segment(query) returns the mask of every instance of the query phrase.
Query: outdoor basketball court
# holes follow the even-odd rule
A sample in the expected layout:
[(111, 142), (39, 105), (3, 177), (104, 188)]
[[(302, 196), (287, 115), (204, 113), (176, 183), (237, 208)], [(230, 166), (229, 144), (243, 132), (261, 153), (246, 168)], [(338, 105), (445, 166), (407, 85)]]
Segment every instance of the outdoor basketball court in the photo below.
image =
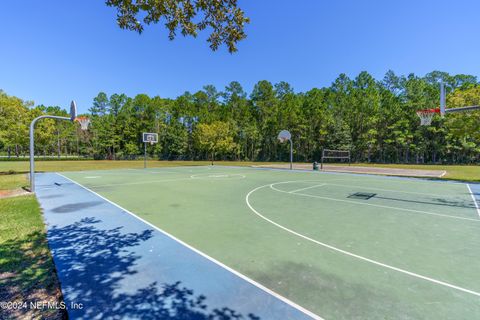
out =
[[(71, 172), (61, 174), (37, 174), (37, 193), (45, 214), (49, 229), (48, 234), (66, 301), (91, 299), (85, 304), (92, 306), (114, 300), (118, 314), (132, 316), (132, 294), (148, 306), (153, 294), (137, 295), (152, 284), (180, 282), (190, 288), (194, 295), (205, 295), (207, 307), (202, 310), (228, 308), (243, 315), (243, 319), (268, 319), (314, 317), (328, 319), (472, 319), (480, 316), (480, 217), (475, 197), (480, 195), (480, 187), (472, 184), (364, 175), (247, 168), (206, 166), (126, 170)], [(162, 239), (155, 245), (141, 244), (150, 241), (145, 232), (159, 232), (178, 247), (159, 249)], [(94, 316), (84, 310), (83, 316)], [(112, 207), (120, 211), (112, 215)], [(82, 281), (91, 285), (82, 288)]]

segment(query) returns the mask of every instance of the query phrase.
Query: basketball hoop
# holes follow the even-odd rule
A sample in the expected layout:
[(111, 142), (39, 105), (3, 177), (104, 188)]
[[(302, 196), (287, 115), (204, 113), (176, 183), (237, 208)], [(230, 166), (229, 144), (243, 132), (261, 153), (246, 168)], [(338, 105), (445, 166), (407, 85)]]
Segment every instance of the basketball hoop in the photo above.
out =
[(432, 120), (434, 116), (436, 113), (440, 113), (440, 109), (426, 109), (422, 110), (418, 110), (416, 113), (418, 117), (419, 117), (421, 121), (420, 125), (425, 126), (431, 125)]
[(150, 146), (153, 146), (153, 144), (158, 143), (158, 133), (153, 133), (143, 132), (142, 136), (142, 140), (144, 144), (144, 167), (146, 170), (147, 166), (147, 144), (150, 144)]
[(82, 130), (84, 131), (87, 130), (90, 123), (90, 119), (87, 117), (83, 116), (79, 116), (74, 120), (80, 123), (81, 129)]
[(283, 130), (278, 134), (277, 139), (282, 143), (283, 143), (287, 141), (290, 141), (290, 170), (294, 169), (293, 168), (293, 143), (291, 137), (291, 133), (287, 130)]

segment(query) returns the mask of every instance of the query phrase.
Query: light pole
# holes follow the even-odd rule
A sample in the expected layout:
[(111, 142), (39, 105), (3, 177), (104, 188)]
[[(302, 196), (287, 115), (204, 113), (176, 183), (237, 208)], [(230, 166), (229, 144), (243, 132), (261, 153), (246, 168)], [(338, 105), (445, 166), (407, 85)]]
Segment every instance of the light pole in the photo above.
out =
[(76, 117), (77, 113), (76, 108), (76, 103), (72, 100), (70, 108), (70, 117), (66, 117), (49, 115), (45, 115), (37, 117), (31, 122), (30, 127), (29, 135), (30, 135), (30, 186), (30, 192), (35, 192), (35, 169), (34, 156), (35, 158), (34, 149), (34, 130), (36, 122), (41, 119), (47, 118), (61, 120), (67, 120), (74, 121)]

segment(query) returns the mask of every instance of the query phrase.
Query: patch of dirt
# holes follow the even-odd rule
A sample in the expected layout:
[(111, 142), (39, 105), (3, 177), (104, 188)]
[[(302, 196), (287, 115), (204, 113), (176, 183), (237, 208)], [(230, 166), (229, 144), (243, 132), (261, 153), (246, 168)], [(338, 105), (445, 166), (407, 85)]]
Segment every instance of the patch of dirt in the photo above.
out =
[(0, 319), (29, 319), (62, 320), (68, 319), (67, 311), (62, 307), (63, 299), (59, 282), (55, 273), (51, 275), (52, 278), (47, 287), (41, 287), (33, 286), (29, 287), (19, 284), (19, 275), (11, 272), (0, 273), (0, 285), (2, 288), (0, 295), (0, 301), (6, 302), (11, 305), (1, 309)]
[(7, 190), (0, 190), (0, 199), (4, 198), (8, 198), (13, 197), (27, 195), (31, 194), (31, 193), (25, 190), (20, 188), (21, 189)]

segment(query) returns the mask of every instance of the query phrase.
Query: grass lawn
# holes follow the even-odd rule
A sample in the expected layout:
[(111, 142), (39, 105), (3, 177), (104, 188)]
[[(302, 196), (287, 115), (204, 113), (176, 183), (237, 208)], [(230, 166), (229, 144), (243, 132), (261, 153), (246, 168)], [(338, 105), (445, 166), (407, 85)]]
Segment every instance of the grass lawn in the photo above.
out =
[[(0, 301), (15, 303), (43, 302), (48, 303), (60, 303), (62, 299), (54, 266), (46, 240), (45, 227), (38, 202), (33, 195), (0, 199)], [(15, 310), (7, 307), (1, 310), (1, 319), (62, 319), (66, 316), (62, 311), (49, 309), (33, 309), (28, 307)], [(27, 185), (26, 174), (6, 175), (0, 176), (0, 190), (13, 189)]]
[[(107, 160), (65, 160), (63, 161), (36, 161), (35, 166), (36, 172), (69, 171), (94, 170), (133, 168), (143, 168), (144, 164), (143, 160), (134, 160), (130, 161), (120, 160), (113, 161)], [(11, 172), (20, 173), (25, 173), (29, 171), (29, 161), (0, 161), (0, 173), (7, 173)], [(206, 161), (163, 161), (149, 160), (147, 166), (152, 167), (179, 166), (209, 165), (212, 162)], [(253, 162), (227, 162), (232, 165), (251, 165)], [(220, 162), (216, 162), (216, 164), (220, 164)]]
[(27, 175), (25, 174), (9, 174), (7, 175), (0, 175), (0, 190), (10, 190), (20, 188), (27, 186), (28, 186)]

